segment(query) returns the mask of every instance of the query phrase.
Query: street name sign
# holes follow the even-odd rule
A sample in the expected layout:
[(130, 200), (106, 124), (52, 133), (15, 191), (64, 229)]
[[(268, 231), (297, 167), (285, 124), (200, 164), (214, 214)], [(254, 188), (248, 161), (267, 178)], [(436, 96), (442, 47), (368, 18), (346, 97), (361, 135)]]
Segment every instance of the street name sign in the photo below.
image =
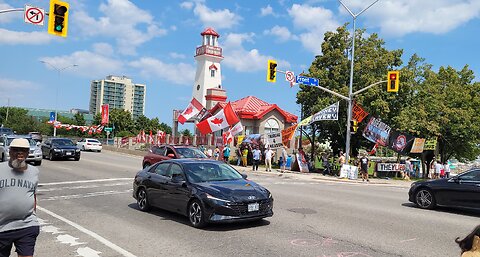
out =
[(296, 76), (296, 81), (298, 84), (302, 84), (312, 86), (318, 86), (319, 84), (319, 83), (318, 79), (314, 78), (307, 77), (303, 76)]
[(111, 127), (107, 127), (103, 129), (107, 132), (112, 132), (113, 128)]
[(24, 21), (31, 24), (43, 26), (44, 25), (45, 11), (44, 9), (43, 9), (28, 5), (25, 5), (24, 14)]

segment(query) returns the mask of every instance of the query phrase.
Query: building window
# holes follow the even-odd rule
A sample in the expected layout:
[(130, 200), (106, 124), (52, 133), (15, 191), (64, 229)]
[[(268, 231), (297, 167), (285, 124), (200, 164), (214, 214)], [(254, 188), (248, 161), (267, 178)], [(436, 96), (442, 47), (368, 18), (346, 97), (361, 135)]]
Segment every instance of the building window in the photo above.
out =
[(265, 133), (278, 132), (279, 130), (279, 124), (275, 119), (271, 118), (270, 120), (269, 118), (265, 124)]
[(200, 85), (197, 85), (197, 92), (200, 88)]
[(211, 71), (210, 69), (211, 75), (211, 77), (215, 77), (215, 71), (213, 68)]

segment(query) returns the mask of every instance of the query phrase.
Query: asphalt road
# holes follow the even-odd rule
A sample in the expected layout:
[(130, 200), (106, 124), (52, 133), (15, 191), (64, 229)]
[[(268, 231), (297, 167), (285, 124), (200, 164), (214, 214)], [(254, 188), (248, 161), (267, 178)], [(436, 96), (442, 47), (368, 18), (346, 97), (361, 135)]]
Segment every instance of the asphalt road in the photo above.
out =
[(453, 240), (458, 236), (462, 237), (469, 233), (480, 221), (478, 213), (445, 209), (429, 211), (416, 208), (407, 201), (408, 188), (395, 186), (340, 183), (336, 182), (304, 180), (288, 174), (281, 176), (274, 174), (249, 174), (249, 178), (267, 187), (274, 195), (274, 216), (260, 222), (220, 225), (212, 225), (203, 230), (192, 228), (185, 217), (160, 210), (145, 213), (138, 210), (132, 194), (132, 183), (134, 175), (141, 168), (141, 158), (104, 151), (100, 153), (82, 152), (81, 161), (44, 161), (40, 167), (40, 181), (37, 212), (42, 224), (42, 229), (36, 246), (36, 256), (194, 256), (311, 256), (315, 257), (390, 256), (459, 256), (459, 249)]

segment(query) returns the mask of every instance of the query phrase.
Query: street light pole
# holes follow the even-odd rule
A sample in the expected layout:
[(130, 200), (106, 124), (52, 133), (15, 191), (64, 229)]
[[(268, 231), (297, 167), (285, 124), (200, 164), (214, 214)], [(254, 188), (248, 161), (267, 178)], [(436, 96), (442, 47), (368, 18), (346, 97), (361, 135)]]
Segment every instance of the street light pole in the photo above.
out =
[(376, 0), (357, 14), (355, 14), (340, 0), (339, 1), (341, 4), (349, 13), (352, 16), (353, 20), (352, 46), (351, 62), (350, 79), (349, 87), (348, 104), (347, 118), (346, 139), (346, 163), (348, 163), (350, 155), (350, 142), (351, 138), (350, 129), (350, 125), (352, 117), (352, 113), (353, 93), (352, 95), (353, 87), (354, 62), (355, 40), (356, 22), (356, 18), (380, 0)]
[[(58, 78), (60, 78), (60, 73), (65, 70), (69, 68), (77, 67), (79, 65), (75, 64), (66, 66), (62, 68), (59, 68), (48, 62), (42, 60), (40, 62), (48, 65), (54, 69), (58, 72)], [(54, 124), (53, 122), (54, 128), (53, 137), (56, 137), (56, 125), (58, 117), (58, 83), (56, 87), (55, 107), (55, 117)]]

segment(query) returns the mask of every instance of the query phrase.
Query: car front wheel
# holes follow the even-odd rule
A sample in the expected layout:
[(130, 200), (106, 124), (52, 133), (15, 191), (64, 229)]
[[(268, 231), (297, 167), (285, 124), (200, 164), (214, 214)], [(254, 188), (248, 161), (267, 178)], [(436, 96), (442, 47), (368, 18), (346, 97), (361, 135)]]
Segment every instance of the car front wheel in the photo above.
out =
[(48, 157), (50, 161), (53, 161), (54, 159), (53, 153), (51, 152), (50, 152)]
[(193, 200), (190, 204), (188, 210), (188, 214), (189, 220), (192, 226), (196, 228), (201, 228), (206, 226), (206, 225), (203, 208), (199, 200)]
[(148, 200), (147, 193), (145, 190), (146, 189), (140, 188), (137, 194), (137, 204), (140, 210), (145, 212), (150, 210), (151, 207)]
[(422, 188), (417, 191), (415, 195), (415, 202), (417, 206), (423, 209), (432, 209), (435, 207), (436, 203), (435, 198), (431, 190), (424, 188)]

